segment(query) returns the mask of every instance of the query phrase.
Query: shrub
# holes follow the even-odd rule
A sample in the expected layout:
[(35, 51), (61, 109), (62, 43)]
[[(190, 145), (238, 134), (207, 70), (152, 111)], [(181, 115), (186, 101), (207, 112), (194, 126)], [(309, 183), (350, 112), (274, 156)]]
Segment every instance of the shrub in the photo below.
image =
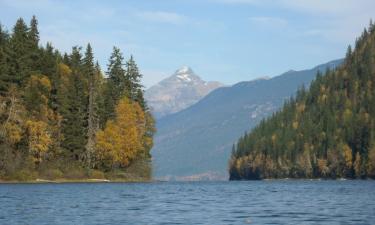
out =
[(103, 172), (98, 170), (91, 170), (89, 173), (89, 177), (92, 179), (105, 179), (105, 176)]
[(41, 173), (41, 177), (47, 179), (51, 180), (60, 179), (64, 177), (64, 174), (58, 169), (48, 169), (46, 170)]
[(12, 174), (10, 178), (12, 179), (10, 180), (24, 181), (28, 181), (35, 180), (37, 178), (37, 174), (36, 172), (24, 169), (17, 171)]

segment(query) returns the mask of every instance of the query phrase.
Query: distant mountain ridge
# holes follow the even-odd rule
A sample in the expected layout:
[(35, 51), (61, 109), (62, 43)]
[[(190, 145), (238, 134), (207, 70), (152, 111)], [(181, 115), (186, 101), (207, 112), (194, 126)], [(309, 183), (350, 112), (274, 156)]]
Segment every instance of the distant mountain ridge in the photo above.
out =
[(323, 72), (328, 68), (333, 68), (341, 64), (343, 60), (335, 60), (308, 70), (296, 71), (289, 71), (271, 79), (258, 79), (251, 81), (238, 83), (230, 87), (222, 87), (215, 90), (195, 104), (179, 112), (160, 119), (157, 123), (158, 132), (155, 137), (155, 145), (152, 151), (154, 171), (154, 176), (166, 178), (193, 177), (200, 179), (206, 179), (222, 177), (226, 176), (227, 164), (232, 146), (239, 136), (257, 124), (264, 118), (279, 109), (288, 98), (302, 85), (308, 85), (315, 77), (318, 70)]
[(163, 80), (156, 85), (153, 86), (146, 90), (145, 97), (155, 117), (158, 118), (177, 112), (188, 107), (197, 102), (202, 98), (213, 90), (224, 85), (218, 82), (208, 82), (204, 81), (197, 75), (194, 72), (189, 66), (184, 66), (178, 70), (171, 76)]

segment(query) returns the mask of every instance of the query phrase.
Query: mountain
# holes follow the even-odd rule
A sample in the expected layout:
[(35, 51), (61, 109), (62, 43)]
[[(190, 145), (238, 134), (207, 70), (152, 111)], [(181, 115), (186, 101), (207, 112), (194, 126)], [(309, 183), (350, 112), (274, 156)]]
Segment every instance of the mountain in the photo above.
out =
[(154, 115), (157, 119), (172, 113), (174, 113), (186, 108), (199, 101), (203, 97), (213, 90), (223, 85), (218, 82), (209, 82), (203, 81), (200, 77), (195, 74), (191, 68), (184, 66), (178, 70), (171, 76), (163, 80), (156, 85), (153, 86), (146, 90), (145, 97), (148, 103), (151, 108)]
[(225, 178), (232, 145), (240, 135), (280, 108), (285, 100), (289, 98), (302, 84), (308, 85), (318, 71), (324, 71), (328, 68), (333, 68), (340, 64), (343, 60), (337, 60), (321, 65), (309, 70), (297, 71), (290, 71), (271, 79), (264, 78), (246, 82), (241, 82), (230, 87), (222, 87), (213, 91), (197, 103), (186, 109), (158, 120), (157, 125), (158, 132), (155, 137), (155, 144), (152, 150), (154, 171), (154, 176), (166, 178), (171, 177), (194, 177), (194, 179), (212, 179)]
[(371, 23), (369, 29), (364, 31), (361, 36), (356, 42), (354, 51), (349, 47), (343, 64), (334, 70), (326, 71), (325, 75), (319, 74), (308, 90), (300, 89), (294, 98), (290, 99), (279, 112), (261, 123), (248, 134), (246, 134), (239, 139), (230, 159), (230, 180), (243, 179), (283, 178), (287, 177), (302, 178), (375, 178), (375, 91), (374, 87), (375, 81), (375, 26)]

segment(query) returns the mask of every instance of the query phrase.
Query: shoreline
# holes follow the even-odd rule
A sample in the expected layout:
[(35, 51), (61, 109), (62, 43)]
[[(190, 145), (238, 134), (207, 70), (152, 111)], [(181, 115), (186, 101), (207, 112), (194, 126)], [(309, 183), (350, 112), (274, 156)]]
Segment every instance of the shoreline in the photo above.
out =
[(230, 182), (235, 181), (233, 182), (240, 181), (344, 181), (363, 180), (375, 180), (375, 179), (370, 177), (365, 177), (367, 178), (273, 178), (255, 179), (239, 179), (229, 180)]
[[(37, 179), (33, 180), (28, 180), (24, 181), (14, 180), (0, 180), (0, 185), (3, 184), (58, 184), (81, 183), (158, 183), (169, 182), (171, 181), (166, 180), (150, 179), (152, 180), (142, 179), (111, 179), (113, 180), (107, 179), (59, 179), (55, 180), (41, 179)], [(236, 182), (259, 181), (264, 181), (268, 182), (277, 181), (341, 181), (364, 180), (375, 180), (371, 178), (361, 179), (340, 178), (336, 179), (316, 178), (265, 178), (267, 179), (250, 180), (245, 179), (237, 180), (225, 180), (228, 182)], [(202, 182), (198, 180), (190, 181), (178, 181), (174, 180), (173, 182)], [(221, 182), (224, 180), (216, 180)], [(215, 182), (214, 180), (208, 182)], [(204, 180), (203, 183), (208, 181)]]
[(111, 180), (107, 179), (63, 179), (53, 180), (41, 179), (37, 179), (35, 180), (28, 180), (24, 181), (12, 180), (6, 181), (8, 180), (0, 180), (0, 185), (3, 184), (59, 184), (80, 183), (146, 183), (157, 182), (159, 181), (140, 179), (129, 180), (127, 179), (115, 179)]

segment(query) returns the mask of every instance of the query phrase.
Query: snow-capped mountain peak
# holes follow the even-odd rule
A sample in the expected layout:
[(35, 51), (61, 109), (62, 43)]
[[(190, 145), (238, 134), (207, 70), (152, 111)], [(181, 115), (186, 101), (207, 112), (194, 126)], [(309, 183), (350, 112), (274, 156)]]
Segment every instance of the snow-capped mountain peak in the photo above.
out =
[(190, 74), (178, 74), (177, 77), (178, 78), (183, 81), (189, 82), (193, 81), (192, 80), (189, 75)]
[(163, 80), (156, 85), (153, 86), (146, 90), (145, 97), (154, 114), (158, 118), (173, 113), (177, 112), (194, 104), (210, 92), (219, 87), (223, 85), (218, 82), (207, 82), (203, 80), (197, 75), (193, 71), (189, 66), (184, 66), (179, 69), (175, 71), (173, 75)]
[(192, 69), (190, 67), (186, 66), (183, 66), (174, 73), (179, 74), (189, 74), (193, 73)]
[(175, 75), (178, 79), (184, 82), (191, 82), (193, 81), (195, 76), (193, 71), (190, 67), (186, 66), (184, 66), (177, 70), (176, 69)]

